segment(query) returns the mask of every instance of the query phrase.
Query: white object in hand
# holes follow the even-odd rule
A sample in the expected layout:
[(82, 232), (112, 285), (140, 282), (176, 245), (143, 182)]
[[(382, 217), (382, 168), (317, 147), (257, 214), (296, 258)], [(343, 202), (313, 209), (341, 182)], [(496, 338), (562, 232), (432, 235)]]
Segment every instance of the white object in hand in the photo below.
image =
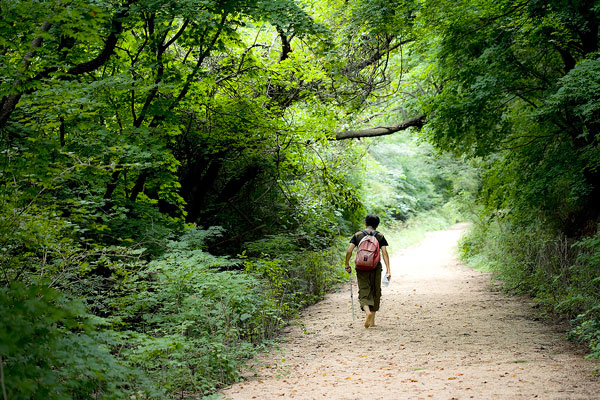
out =
[(388, 286), (390, 282), (389, 278), (390, 276), (390, 275), (386, 273), (383, 278), (382, 282), (384, 286)]

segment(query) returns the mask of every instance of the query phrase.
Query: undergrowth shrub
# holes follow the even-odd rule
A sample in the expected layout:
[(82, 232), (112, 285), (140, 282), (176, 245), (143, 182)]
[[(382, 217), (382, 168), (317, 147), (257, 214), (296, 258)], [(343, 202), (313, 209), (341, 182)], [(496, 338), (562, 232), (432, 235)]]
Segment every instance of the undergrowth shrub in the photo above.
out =
[(122, 350), (122, 356), (138, 368), (146, 372), (151, 378), (173, 396), (194, 397), (212, 393), (219, 387), (238, 380), (241, 363), (255, 352), (255, 346), (268, 339), (283, 322), (274, 302), (263, 288), (263, 282), (247, 273), (235, 270), (227, 270), (240, 264), (239, 260), (213, 256), (201, 249), (206, 238), (220, 234), (218, 229), (208, 231), (192, 230), (180, 240), (170, 242), (166, 253), (128, 278), (121, 289), (124, 295), (115, 297), (112, 304), (114, 311), (113, 324), (126, 332), (129, 345)]
[(103, 399), (126, 398), (132, 396), (134, 386), (143, 391), (147, 398), (160, 398), (160, 392), (151, 387), (136, 370), (114, 358), (109, 349), (115, 342), (116, 337), (101, 327), (98, 319), (89, 314), (81, 302), (70, 300), (63, 294), (42, 284), (26, 285), (14, 281), (10, 286), (0, 288), (0, 362), (3, 374), (2, 389), (8, 399)]
[[(136, 368), (143, 371), (172, 397), (197, 398), (209, 395), (218, 389), (239, 379), (244, 362), (273, 337), (299, 309), (320, 299), (340, 277), (342, 251), (338, 247), (303, 251), (293, 242), (297, 239), (280, 235), (249, 245), (250, 250), (236, 259), (208, 254), (205, 249), (206, 242), (221, 235), (223, 230), (212, 228), (208, 230), (192, 229), (177, 241), (169, 241), (165, 254), (126, 277), (117, 292), (106, 304), (112, 309), (110, 321), (113, 327), (121, 332), (124, 346), (120, 350), (120, 357)], [(264, 249), (260, 254), (249, 254), (257, 248)]]
[(134, 263), (125, 264), (122, 260), (140, 257), (133, 249), (89, 243), (79, 238), (83, 231), (80, 227), (62, 218), (53, 207), (16, 207), (18, 195), (0, 205), (0, 356), (7, 399), (100, 399), (127, 398), (140, 391), (148, 398), (163, 398), (163, 393), (146, 380), (142, 372), (134, 368), (115, 354), (114, 350), (122, 345), (119, 334), (108, 327), (105, 321), (97, 316), (107, 312), (97, 302), (113, 289), (117, 279), (105, 275), (121, 272)]
[(474, 225), (471, 231), (460, 243), (461, 256), (465, 262), (474, 267), (486, 270), (502, 281), (506, 291), (517, 293), (526, 293), (532, 296), (545, 311), (571, 320), (572, 329), (568, 336), (589, 345), (591, 350), (589, 357), (600, 358), (600, 234), (573, 242), (562, 235), (547, 228), (541, 223), (524, 227), (511, 223), (509, 219), (493, 218)]
[(562, 307), (572, 307), (579, 311), (574, 321), (575, 326), (571, 333), (574, 338), (589, 344), (591, 351), (589, 358), (600, 359), (600, 231), (595, 236), (583, 239), (573, 245), (579, 250), (575, 263), (571, 267), (572, 285), (568, 286), (567, 299), (574, 299), (570, 301), (563, 301)]
[(134, 398), (138, 399), (199, 398), (214, 393), (218, 388), (238, 380), (244, 362), (269, 341), (297, 310), (320, 299), (343, 274), (341, 259), (344, 250), (331, 240), (332, 235), (310, 236), (302, 233), (274, 236), (248, 246), (250, 253), (236, 258), (210, 255), (206, 244), (223, 236), (223, 230), (217, 227), (206, 229), (190, 229), (177, 240), (168, 241), (162, 245), (162, 255), (149, 262), (146, 249), (114, 246), (87, 245), (65, 235), (65, 231), (77, 232), (77, 227), (52, 217), (52, 210), (46, 210), (47, 219), (3, 209), (0, 225), (4, 250), (0, 257), (0, 273), (3, 286), (0, 290), (0, 365), (5, 374), (7, 398), (88, 399)]
[(346, 276), (341, 268), (344, 249), (344, 242), (339, 240), (329, 247), (322, 243), (315, 245), (315, 240), (323, 240), (318, 238), (311, 242), (311, 237), (300, 237), (282, 234), (272, 235), (246, 245), (244, 267), (247, 272), (259, 277), (265, 281), (271, 297), (275, 300), (282, 318), (288, 319), (296, 315), (298, 310), (319, 300), (338, 282)]

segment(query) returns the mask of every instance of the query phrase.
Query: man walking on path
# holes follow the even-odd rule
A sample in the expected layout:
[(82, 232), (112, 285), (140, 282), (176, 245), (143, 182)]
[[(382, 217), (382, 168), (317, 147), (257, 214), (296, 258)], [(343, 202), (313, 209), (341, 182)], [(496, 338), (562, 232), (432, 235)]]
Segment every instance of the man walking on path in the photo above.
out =
[[(370, 270), (362, 270), (356, 269), (357, 280), (359, 289), (359, 300), (361, 308), (366, 312), (365, 328), (375, 327), (375, 313), (379, 310), (381, 294), (381, 281), (382, 265), (380, 260), (376, 267)], [(355, 233), (350, 241), (350, 244), (346, 252), (345, 264), (345, 268), (348, 273), (351, 273), (351, 268), (349, 264), (353, 251), (367, 235), (375, 236), (379, 244), (379, 247), (385, 263), (388, 280), (391, 278), (390, 269), (389, 256), (387, 250), (388, 243), (383, 234), (376, 231), (380, 221), (379, 217), (370, 213), (365, 219), (366, 229)]]

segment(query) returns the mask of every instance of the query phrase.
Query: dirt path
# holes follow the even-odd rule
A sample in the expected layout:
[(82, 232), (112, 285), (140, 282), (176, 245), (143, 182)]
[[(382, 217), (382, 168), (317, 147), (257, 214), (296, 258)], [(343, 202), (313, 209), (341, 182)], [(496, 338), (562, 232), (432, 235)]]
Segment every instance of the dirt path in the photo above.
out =
[(348, 289), (330, 295), (322, 302), (305, 310), (301, 319), (305, 327), (294, 326), (287, 329), (281, 351), (265, 357), (249, 380), (225, 389), (222, 393), (227, 399), (464, 399), (514, 399), (529, 398), (552, 399), (600, 399), (600, 379), (592, 374), (593, 363), (583, 359), (583, 355), (566, 340), (564, 334), (543, 322), (535, 321), (532, 308), (522, 299), (510, 297), (490, 288), (490, 276), (473, 271), (457, 262), (454, 248), (465, 227), (460, 224), (449, 230), (431, 233), (421, 244), (405, 250), (391, 260), (393, 280), (389, 287), (383, 289), (382, 307), (377, 316), (377, 327), (366, 329), (362, 326), (363, 315), (357, 310), (357, 318), (353, 323)]

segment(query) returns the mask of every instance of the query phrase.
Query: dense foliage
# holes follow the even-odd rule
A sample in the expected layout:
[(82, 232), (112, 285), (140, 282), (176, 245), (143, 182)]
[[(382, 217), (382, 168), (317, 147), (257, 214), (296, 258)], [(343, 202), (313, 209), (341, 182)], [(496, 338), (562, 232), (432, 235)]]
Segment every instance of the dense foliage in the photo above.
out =
[[(381, 36), (379, 19), (362, 20), (372, 12), (358, 3), (280, 0), (72, 1), (2, 1), (0, 27), (0, 274), (2, 321), (0, 328), (1, 395), (8, 398), (150, 398), (201, 397), (238, 378), (241, 363), (277, 332), (301, 308), (317, 300), (342, 277), (339, 235), (356, 230), (367, 207), (403, 219), (448, 200), (449, 178), (433, 170), (420, 174), (419, 154), (397, 161), (390, 152), (365, 162), (370, 143), (332, 142), (333, 134), (376, 108), (377, 92), (390, 87), (388, 56), (400, 43), (388, 26)], [(370, 163), (378, 163), (384, 188), (358, 189), (373, 177), (365, 172)], [(406, 175), (406, 185), (395, 185), (394, 176)], [(407, 142), (396, 149), (398, 153), (416, 146)], [(435, 176), (438, 184), (420, 182)], [(406, 162), (403, 173), (395, 162)], [(406, 192), (393, 198), (398, 188)]]
[[(0, 256), (0, 368), (4, 398), (199, 398), (238, 378), (240, 364), (301, 308), (319, 298), (341, 277), (339, 236), (356, 230), (366, 209), (403, 222), (426, 210), (433, 220), (449, 220), (461, 213), (478, 211), (475, 230), (462, 246), (466, 256), (490, 263), (512, 289), (532, 292), (543, 304), (574, 319), (573, 335), (587, 342), (598, 356), (600, 317), (598, 291), (600, 193), (598, 19), (597, 1), (383, 0), (177, 0), (23, 1), (3, 0), (0, 4)], [(391, 137), (383, 140), (333, 141), (342, 130), (360, 138), (362, 128), (392, 124), (384, 133), (422, 126), (419, 138)]]
[(482, 169), (482, 187), (479, 193), (481, 209), (474, 231), (462, 246), (466, 257), (491, 266), (507, 283), (507, 288), (531, 294), (550, 310), (572, 319), (574, 336), (590, 344), (594, 355), (599, 357), (600, 319), (598, 227), (600, 223), (600, 161), (599, 100), (600, 65), (598, 57), (600, 4), (596, 1), (493, 1), (428, 2), (421, 10), (423, 25), (433, 46), (425, 52), (434, 59), (431, 70), (432, 94), (424, 96), (422, 111), (428, 120), (423, 133), (435, 146), (473, 158)]
[(370, 100), (384, 117), (368, 121), (371, 127), (380, 121), (386, 128), (356, 129), (339, 136), (343, 138), (388, 134), (413, 126), (422, 127), (420, 135), (437, 149), (466, 158), (481, 171), (481, 186), (478, 191), (475, 230), (462, 247), (466, 258), (490, 265), (507, 283), (508, 288), (532, 294), (549, 310), (571, 319), (573, 324), (572, 335), (591, 345), (593, 355), (599, 356), (600, 298), (599, 294), (598, 233), (600, 222), (600, 90), (599, 36), (600, 2), (593, 0), (556, 1), (493, 1), (485, 0), (388, 2), (381, 0), (366, 0), (355, 3), (356, 11), (366, 21), (378, 20), (372, 27), (380, 36), (393, 35), (395, 43), (405, 43), (390, 54), (385, 75), (390, 85), (378, 91), (379, 98)]

